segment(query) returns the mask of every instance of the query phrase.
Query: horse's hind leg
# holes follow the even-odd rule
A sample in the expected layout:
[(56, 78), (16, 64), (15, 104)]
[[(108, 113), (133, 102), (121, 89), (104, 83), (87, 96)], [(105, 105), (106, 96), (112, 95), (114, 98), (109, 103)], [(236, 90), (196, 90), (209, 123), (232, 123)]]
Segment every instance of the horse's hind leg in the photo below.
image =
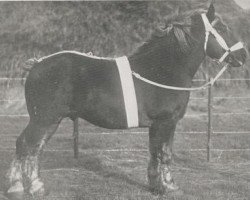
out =
[(22, 156), (24, 153), (23, 151), (22, 153), (21, 143), (25, 143), (24, 136), (26, 133), (31, 131), (31, 127), (30, 122), (27, 127), (24, 129), (22, 133), (18, 138), (16, 142), (16, 155), (14, 159), (11, 164), (7, 177), (9, 179), (9, 183), (10, 187), (7, 192), (7, 195), (11, 195), (13, 194), (17, 195), (20, 194), (20, 195), (24, 193), (23, 181), (23, 177), (22, 162), (23, 164)]
[(10, 183), (10, 187), (7, 192), (7, 194), (18, 194), (22, 195), (24, 191), (23, 183), (22, 170), (22, 161), (16, 158), (12, 161), (10, 168), (10, 169), (7, 175)]
[(34, 122), (31, 121), (18, 138), (16, 144), (16, 157), (12, 163), (9, 174), (10, 187), (6, 194), (20, 193), (24, 192), (23, 181), (23, 177), (26, 177), (30, 185), (29, 192), (32, 194), (39, 192), (40, 193), (44, 193), (44, 185), (40, 178), (39, 173), (39, 166), (38, 159), (43, 147), (53, 134), (56, 130), (59, 124), (61, 119), (56, 121), (46, 124)]
[(172, 159), (172, 146), (174, 133), (176, 124), (168, 121), (164, 122), (154, 122), (150, 128), (149, 137), (149, 145), (151, 157), (148, 167), (148, 178), (150, 189), (154, 192), (160, 193), (164, 193), (166, 189), (172, 190), (176, 190), (179, 188), (175, 184), (171, 175), (170, 170), (170, 166)]

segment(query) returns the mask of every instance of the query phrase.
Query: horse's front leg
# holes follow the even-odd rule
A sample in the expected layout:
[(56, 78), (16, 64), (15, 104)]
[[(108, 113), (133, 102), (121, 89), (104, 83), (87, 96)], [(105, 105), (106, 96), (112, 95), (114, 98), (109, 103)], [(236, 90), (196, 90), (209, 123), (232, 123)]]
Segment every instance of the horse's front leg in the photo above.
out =
[(166, 189), (173, 190), (177, 190), (178, 186), (174, 182), (170, 170), (170, 166), (172, 159), (172, 148), (174, 133), (176, 125), (173, 121), (167, 120), (169, 121), (164, 121), (155, 121), (150, 128), (149, 133), (149, 147), (151, 156), (150, 161), (148, 167), (148, 179), (150, 188), (152, 192), (161, 193), (165, 193)]

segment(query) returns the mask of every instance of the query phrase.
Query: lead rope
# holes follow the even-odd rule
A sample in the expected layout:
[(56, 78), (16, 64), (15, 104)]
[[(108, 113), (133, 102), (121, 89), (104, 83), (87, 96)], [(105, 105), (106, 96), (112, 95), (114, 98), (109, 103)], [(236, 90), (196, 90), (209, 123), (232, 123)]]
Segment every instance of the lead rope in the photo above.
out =
[(207, 88), (207, 87), (211, 85), (211, 86), (214, 85), (215, 81), (222, 75), (227, 68), (228, 66), (228, 64), (226, 64), (218, 73), (215, 77), (205, 84), (199, 87), (194, 87), (190, 88), (180, 87), (170, 86), (157, 83), (149, 80), (141, 76), (137, 73), (133, 71), (132, 72), (133, 75), (138, 79), (155, 86), (166, 89), (182, 91), (189, 91), (202, 90)]

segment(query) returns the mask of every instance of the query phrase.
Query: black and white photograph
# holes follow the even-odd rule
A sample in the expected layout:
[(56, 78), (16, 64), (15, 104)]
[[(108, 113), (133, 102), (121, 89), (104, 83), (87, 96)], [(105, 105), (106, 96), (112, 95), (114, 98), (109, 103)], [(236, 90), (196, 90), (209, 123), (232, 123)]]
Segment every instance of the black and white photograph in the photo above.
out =
[(99, 1), (34, 1), (0, 1), (0, 200), (250, 200), (250, 195), (250, 0), (211, 0)]

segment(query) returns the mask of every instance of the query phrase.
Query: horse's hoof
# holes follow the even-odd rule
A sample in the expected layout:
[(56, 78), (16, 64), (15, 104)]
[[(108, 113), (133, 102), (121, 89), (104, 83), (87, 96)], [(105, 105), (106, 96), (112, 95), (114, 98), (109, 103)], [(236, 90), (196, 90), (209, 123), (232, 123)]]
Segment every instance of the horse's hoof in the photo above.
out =
[(41, 189), (37, 191), (36, 192), (31, 194), (29, 191), (29, 195), (34, 199), (45, 199), (43, 198), (49, 195), (49, 191), (45, 189)]
[(149, 189), (150, 192), (154, 195), (161, 195), (165, 194), (166, 190), (164, 187), (160, 187), (159, 185), (159, 187), (155, 186), (154, 187), (150, 186)]
[(177, 185), (173, 182), (165, 184), (164, 184), (167, 190), (170, 191), (175, 191), (179, 190), (179, 186)]
[(24, 192), (23, 191), (15, 192), (8, 192), (8, 190), (5, 194), (6, 197), (10, 200), (24, 200)]
[(5, 193), (5, 195), (8, 199), (13, 200), (20, 200), (24, 199), (24, 191), (23, 184), (21, 182), (17, 182), (9, 188)]
[(32, 196), (38, 197), (42, 197), (48, 194), (48, 192), (47, 192), (48, 190), (45, 190), (44, 183), (38, 179), (34, 181), (29, 189), (29, 194)]
[(167, 183), (152, 186), (151, 185), (149, 189), (152, 194), (157, 195), (164, 195), (166, 193), (171, 192), (175, 192), (179, 191), (177, 192), (181, 191), (179, 187), (174, 183), (172, 182), (173, 183), (165, 184)]
[(29, 194), (34, 197), (42, 197), (46, 195), (45, 189), (46, 188), (42, 187), (36, 190), (29, 190)]
[(49, 195), (49, 189), (44, 187), (43, 183), (41, 182), (43, 184), (37, 184), (36, 186), (32, 186), (29, 190), (29, 194), (34, 197), (43, 197)]

